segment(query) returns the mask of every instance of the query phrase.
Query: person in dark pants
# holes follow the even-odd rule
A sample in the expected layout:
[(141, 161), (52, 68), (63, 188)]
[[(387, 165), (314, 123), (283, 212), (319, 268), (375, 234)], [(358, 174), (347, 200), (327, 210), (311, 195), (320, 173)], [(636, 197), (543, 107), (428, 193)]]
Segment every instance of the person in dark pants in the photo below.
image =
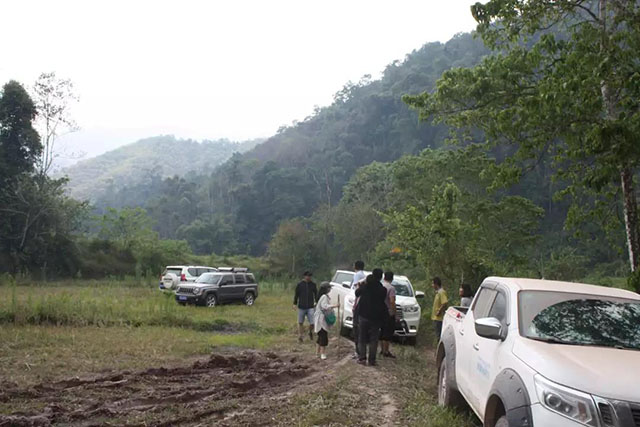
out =
[(444, 314), (448, 306), (448, 297), (446, 291), (443, 289), (441, 279), (438, 277), (434, 277), (432, 281), (432, 286), (435, 292), (431, 318), (433, 322), (436, 339), (439, 340), (441, 335)]
[(311, 272), (307, 271), (303, 273), (303, 280), (297, 284), (293, 302), (293, 308), (298, 310), (299, 342), (303, 342), (304, 330), (304, 318), (307, 318), (309, 325), (309, 336), (312, 341), (313, 339), (314, 321), (314, 308), (318, 298), (316, 284), (311, 280), (312, 276)]
[[(358, 309), (359, 315), (359, 329), (358, 346), (359, 356), (358, 363), (363, 364), (368, 362), (369, 366), (375, 366), (378, 341), (382, 324), (387, 315), (387, 309), (385, 301), (388, 293), (380, 281), (383, 277), (383, 273), (381, 269), (374, 269), (371, 275), (367, 276), (365, 284), (360, 286), (356, 291), (356, 297), (359, 297)], [(367, 346), (368, 348), (368, 358), (367, 355)]]

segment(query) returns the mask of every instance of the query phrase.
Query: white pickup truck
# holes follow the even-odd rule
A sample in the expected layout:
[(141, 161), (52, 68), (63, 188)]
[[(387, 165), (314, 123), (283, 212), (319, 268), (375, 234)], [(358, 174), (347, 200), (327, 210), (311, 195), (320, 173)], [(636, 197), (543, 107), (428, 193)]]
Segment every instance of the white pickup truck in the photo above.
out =
[[(395, 275), (392, 283), (396, 291), (397, 325), (394, 335), (406, 339), (409, 344), (415, 344), (420, 322), (421, 313), (421, 309), (416, 298), (424, 298), (424, 293), (420, 291), (414, 291), (412, 284), (406, 276)], [(332, 288), (330, 294), (331, 301), (336, 303), (340, 299), (340, 312), (342, 319), (342, 324), (341, 334), (345, 336), (350, 334), (353, 327), (353, 308), (355, 301), (355, 292), (351, 289), (351, 285), (355, 272), (347, 270), (337, 270), (330, 283)], [(364, 272), (368, 275), (370, 272)]]
[(573, 283), (541, 280), (489, 277), (482, 284), (469, 309), (451, 307), (446, 311), (441, 338), (437, 349), (438, 375), (438, 403), (443, 406), (456, 406), (466, 401), (486, 427), (526, 426), (549, 427), (589, 426), (596, 427), (640, 427), (640, 295), (625, 290)]

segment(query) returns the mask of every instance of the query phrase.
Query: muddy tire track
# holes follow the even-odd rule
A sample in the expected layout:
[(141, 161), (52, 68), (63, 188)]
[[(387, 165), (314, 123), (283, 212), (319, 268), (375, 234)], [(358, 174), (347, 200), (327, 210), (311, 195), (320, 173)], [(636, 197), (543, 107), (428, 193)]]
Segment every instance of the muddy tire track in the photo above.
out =
[(109, 425), (142, 425), (165, 426), (203, 423), (225, 425), (227, 420), (233, 419), (234, 425), (242, 424), (243, 412), (252, 413), (279, 394), (285, 393), (303, 379), (313, 375), (318, 368), (311, 361), (294, 354), (277, 354), (270, 352), (244, 351), (237, 354), (213, 354), (207, 359), (197, 361), (189, 366), (153, 368), (137, 372), (125, 371), (98, 377), (81, 379), (75, 378), (21, 389), (16, 387), (0, 390), (0, 401), (16, 411), (0, 416), (0, 426), (42, 426), (62, 424), (76, 426)]

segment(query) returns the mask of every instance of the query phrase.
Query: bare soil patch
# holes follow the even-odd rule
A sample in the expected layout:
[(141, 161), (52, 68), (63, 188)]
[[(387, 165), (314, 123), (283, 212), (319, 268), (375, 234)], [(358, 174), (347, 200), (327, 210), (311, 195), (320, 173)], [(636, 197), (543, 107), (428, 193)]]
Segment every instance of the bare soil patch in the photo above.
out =
[(124, 371), (93, 378), (73, 378), (58, 382), (41, 384), (22, 389), (6, 384), (0, 395), (0, 402), (12, 409), (7, 415), (0, 415), (0, 426), (41, 426), (61, 424), (79, 426), (106, 425), (150, 425), (159, 426), (207, 424), (228, 425), (247, 424), (243, 422), (244, 414), (252, 415), (264, 399), (270, 399), (294, 387), (301, 379), (309, 377), (317, 371), (309, 357), (305, 358), (295, 354), (277, 354), (270, 352), (244, 351), (237, 354), (212, 354), (208, 359), (199, 360), (188, 366), (150, 368), (139, 372)]

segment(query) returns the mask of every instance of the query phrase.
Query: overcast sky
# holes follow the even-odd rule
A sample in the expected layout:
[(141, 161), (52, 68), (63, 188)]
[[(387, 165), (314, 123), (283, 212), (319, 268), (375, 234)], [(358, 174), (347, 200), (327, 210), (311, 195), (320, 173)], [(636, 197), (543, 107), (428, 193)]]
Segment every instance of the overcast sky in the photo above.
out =
[(333, 95), (349, 80), (356, 81), (368, 73), (377, 78), (386, 65), (430, 41), (446, 41), (456, 33), (473, 30), (475, 24), (468, 7), (478, 0), (320, 1), (289, 0), (167, 1), (116, 0), (102, 1), (39, 1), (21, 0), (0, 2), (2, 52), (0, 63), (0, 85), (12, 78), (30, 86), (41, 72), (55, 71), (58, 76), (72, 79), (80, 99), (72, 114), (83, 130), (67, 138), (67, 151), (81, 149), (92, 156), (145, 136), (173, 134), (179, 137), (199, 139), (227, 138), (237, 140), (271, 136), (279, 127), (311, 115), (314, 106), (330, 105)]

